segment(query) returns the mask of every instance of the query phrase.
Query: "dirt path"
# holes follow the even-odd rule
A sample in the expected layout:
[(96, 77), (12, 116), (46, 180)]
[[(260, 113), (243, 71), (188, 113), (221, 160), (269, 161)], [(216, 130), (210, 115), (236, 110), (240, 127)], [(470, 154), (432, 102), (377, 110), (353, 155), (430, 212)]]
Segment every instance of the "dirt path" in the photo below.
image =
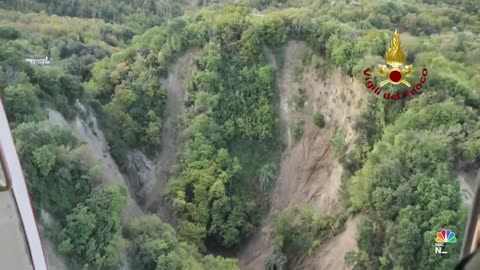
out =
[(171, 171), (176, 159), (178, 140), (177, 120), (183, 110), (186, 92), (185, 81), (187, 77), (193, 71), (193, 61), (200, 51), (197, 50), (189, 50), (178, 58), (175, 64), (171, 67), (168, 78), (162, 81), (167, 90), (166, 116), (162, 131), (162, 145), (160, 153), (156, 162), (155, 171), (152, 180), (146, 183), (144, 192), (145, 196), (145, 207), (148, 211), (156, 213), (165, 221), (170, 223), (174, 223), (173, 218), (166, 206), (163, 192), (167, 184), (172, 171)]
[[(323, 214), (334, 214), (338, 209), (338, 191), (340, 187), (343, 168), (339, 163), (331, 146), (330, 140), (336, 128), (342, 130), (347, 144), (353, 140), (355, 136), (352, 128), (355, 118), (359, 112), (358, 106), (368, 93), (359, 82), (353, 80), (342, 74), (340, 70), (336, 70), (325, 76), (320, 70), (313, 67), (305, 67), (299, 78), (295, 78), (304, 53), (309, 51), (303, 42), (290, 41), (286, 47), (284, 58), (285, 63), (283, 69), (277, 72), (277, 86), (280, 96), (280, 109), (279, 114), (282, 122), (284, 138), (287, 146), (283, 155), (280, 172), (273, 195), (271, 214), (279, 212), (287, 208), (306, 203), (312, 205), (317, 212)], [(262, 226), (239, 253), (239, 263), (242, 269), (255, 270), (264, 269), (264, 259), (269, 254), (271, 246), (270, 239), (271, 223), (267, 217)], [(307, 97), (303, 109), (297, 110), (292, 102), (293, 96), (297, 94), (299, 88), (305, 88)], [(325, 116), (326, 126), (321, 129), (314, 125), (312, 121), (312, 116), (317, 110)], [(302, 122), (304, 130), (303, 135), (296, 141), (290, 130), (292, 125)], [(276, 65), (273, 54), (267, 50), (267, 57), (271, 64)], [(322, 258), (328, 260), (337, 260), (338, 254), (322, 254), (332, 258)], [(345, 245), (345, 249), (355, 249), (353, 245)], [(312, 259), (307, 257), (304, 264), (309, 264)], [(351, 227), (347, 227), (346, 235), (350, 234)], [(344, 268), (329, 268), (333, 270)], [(343, 242), (336, 245), (344, 245)]]

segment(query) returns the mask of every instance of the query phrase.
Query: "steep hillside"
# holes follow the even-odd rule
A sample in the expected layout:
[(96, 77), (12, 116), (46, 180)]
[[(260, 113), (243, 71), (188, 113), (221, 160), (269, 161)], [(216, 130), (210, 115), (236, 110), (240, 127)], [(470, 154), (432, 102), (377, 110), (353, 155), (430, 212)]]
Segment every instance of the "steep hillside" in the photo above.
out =
[[(282, 156), (280, 171), (273, 194), (271, 212), (273, 214), (280, 212), (287, 208), (309, 203), (318, 213), (327, 214), (336, 214), (340, 209), (339, 204), (339, 192), (343, 169), (330, 142), (336, 131), (340, 131), (347, 147), (354, 141), (353, 123), (358, 118), (362, 102), (364, 105), (368, 92), (364, 88), (362, 84), (342, 74), (340, 70), (329, 71), (321, 68), (321, 62), (316, 65), (304, 65), (303, 60), (307, 54), (309, 62), (311, 58), (321, 59), (310, 50), (304, 42), (289, 41), (279, 58), (284, 59), (284, 64), (282, 68), (278, 68), (273, 52), (269, 52), (269, 62), (277, 67), (277, 80), (276, 84), (280, 95), (280, 114), (284, 130), (286, 147)], [(243, 269), (264, 269), (264, 261), (271, 251), (271, 222), (267, 219), (265, 224), (260, 228), (260, 232), (253, 236), (245, 248), (239, 253), (239, 262)], [(342, 251), (324, 257), (340, 258), (340, 265), (343, 265), (343, 254), (355, 247), (342, 242)], [(315, 112), (321, 112), (325, 117), (326, 127), (320, 128), (314, 124), (312, 119)], [(300, 106), (294, 100), (299, 93), (299, 89), (305, 89), (305, 97)], [(349, 223), (347, 229), (352, 231), (342, 237), (346, 237), (354, 232), (357, 219)], [(295, 137), (292, 130), (298, 125), (302, 126), (303, 132), (299, 136)], [(314, 269), (334, 269), (332, 268), (310, 268)], [(333, 248), (331, 243), (329, 249)]]
[[(85, 143), (88, 150), (88, 158), (93, 162), (97, 162), (98, 163), (101, 174), (102, 183), (108, 185), (115, 184), (119, 184), (123, 186), (127, 189), (129, 188), (129, 182), (125, 175), (121, 173), (117, 165), (111, 156), (108, 149), (108, 145), (102, 132), (99, 128), (97, 122), (96, 117), (78, 102), (77, 105), (82, 112), (86, 116), (86, 120), (78, 116), (70, 121), (66, 121), (60, 113), (52, 109), (48, 109), (48, 116), (50, 121), (56, 124), (69, 129), (81, 142)], [(127, 197), (127, 207), (124, 208), (122, 218), (124, 224), (128, 224), (135, 218), (142, 216), (143, 214), (141, 209), (134, 200), (130, 193)]]
[(174, 171), (179, 145), (182, 141), (180, 140), (179, 123), (178, 121), (183, 111), (187, 95), (186, 88), (186, 80), (194, 71), (194, 67), (193, 60), (199, 56), (199, 50), (189, 50), (179, 57), (171, 67), (170, 71), (167, 77), (163, 82), (167, 90), (167, 96), (166, 115), (162, 130), (162, 136), (163, 142), (157, 158), (154, 176), (144, 189), (142, 198), (145, 200), (145, 208), (152, 212), (156, 213), (164, 220), (170, 223), (174, 222), (173, 221), (166, 204), (164, 191), (168, 181)]
[[(238, 255), (242, 269), (365, 269), (444, 270), (453, 267), (461, 245), (448, 246), (450, 256), (433, 257), (431, 239), (440, 228), (449, 228), (461, 236), (480, 158), (480, 90), (480, 54), (478, 9), (471, 1), (394, 2), (390, 1), (234, 1), (242, 5), (223, 5), (232, 1), (185, 1), (189, 15), (180, 17), (179, 2), (169, 0), (109, 1), (70, 0), (66, 1), (9, 0), (0, 6), (21, 11), (44, 11), (48, 13), (25, 13), (0, 10), (0, 94), (5, 103), (36, 212), (45, 228), (48, 243), (63, 255), (57, 263), (72, 269), (82, 268), (115, 269), (129, 266), (133, 269), (238, 269), (236, 260), (204, 254)], [(402, 101), (387, 100), (368, 91), (363, 83), (363, 69), (381, 64), (394, 29), (399, 29), (409, 63), (415, 68), (409, 82), (420, 80), (422, 67), (428, 69), (428, 76), (420, 94)], [(51, 66), (32, 66), (23, 59), (32, 55), (52, 58)], [(70, 18), (46, 14), (68, 15), (98, 19)], [(385, 86), (382, 91), (400, 91), (394, 86)]]
[(345, 255), (352, 251), (358, 250), (356, 238), (357, 238), (358, 231), (357, 227), (361, 220), (362, 216), (355, 216), (348, 219), (345, 225), (345, 230), (327, 241), (328, 242), (323, 243), (321, 247), (310, 255), (308, 255), (300, 261), (295, 269), (302, 270), (300, 269), (309, 270), (328, 270), (332, 269), (341, 270), (348, 270), (353, 269), (345, 263)]
[[(319, 212), (330, 213), (335, 210), (338, 202), (337, 195), (341, 183), (342, 168), (335, 156), (335, 152), (330, 142), (338, 129), (344, 138), (347, 146), (351, 144), (355, 138), (353, 123), (358, 118), (362, 103), (366, 98), (368, 93), (361, 84), (342, 74), (341, 70), (329, 71), (310, 66), (303, 67), (301, 60), (304, 53), (312, 54), (311, 50), (307, 50), (305, 43), (290, 42), (286, 45), (284, 70), (279, 70), (277, 85), (281, 98), (282, 119), (288, 129), (284, 130), (288, 135), (288, 147), (284, 153), (280, 171), (273, 197), (272, 208), (280, 211), (289, 206), (303, 202), (311, 204)], [(325, 117), (326, 124), (324, 128), (319, 128), (314, 124), (312, 119), (315, 112), (321, 112)], [(300, 89), (305, 89), (305, 103), (302, 108), (295, 108), (294, 99)], [(294, 138), (291, 131), (298, 124), (303, 125), (304, 132), (300, 138)], [(303, 70), (296, 81), (294, 70), (299, 68)]]
[[(433, 72), (425, 88), (426, 94), (406, 102), (392, 102), (376, 98), (366, 103), (367, 90), (355, 79), (365, 67), (371, 67), (379, 63), (392, 32), (373, 28), (389, 28), (379, 24), (363, 11), (354, 11), (350, 5), (341, 5), (319, 10), (289, 9), (259, 16), (242, 7), (227, 7), (220, 13), (216, 10), (204, 10), (190, 18), (179, 18), (137, 37), (128, 49), (94, 66), (95, 76), (87, 85), (104, 118), (104, 126), (117, 160), (123, 160), (122, 155), (132, 149), (140, 149), (155, 157), (155, 149), (161, 149), (163, 138), (171, 146), (170, 139), (161, 137), (160, 128), (168, 117), (168, 82), (159, 83), (155, 78), (166, 74), (173, 59), (192, 47), (201, 47), (201, 54), (195, 62), (195, 71), (186, 81), (189, 94), (183, 111), (181, 136), (185, 144), (179, 148), (179, 166), (157, 183), (169, 182), (165, 190), (171, 209), (179, 218), (178, 229), (180, 236), (206, 250), (224, 253), (223, 248), (233, 248), (253, 231), (265, 209), (272, 208), (274, 224), (263, 225), (268, 234), (259, 241), (249, 243), (240, 259), (246, 268), (250, 262), (258, 268), (266, 262), (291, 267), (302, 264), (302, 256), (287, 251), (326, 252), (321, 243), (353, 234), (360, 217), (347, 219), (350, 212), (361, 212), (369, 217), (359, 223), (359, 235), (371, 231), (371, 227), (378, 228), (379, 242), (368, 244), (360, 241), (354, 258), (369, 258), (357, 264), (380, 263), (377, 259), (385, 247), (394, 243), (394, 236), (401, 228), (384, 231), (384, 226), (394, 226), (398, 211), (406, 215), (415, 204), (428, 203), (420, 194), (404, 199), (401, 194), (416, 187), (417, 181), (408, 182), (411, 175), (396, 180), (388, 179), (392, 186), (384, 187), (381, 179), (395, 176), (384, 172), (391, 164), (375, 167), (376, 162), (385, 160), (380, 155), (401, 153), (414, 161), (421, 156), (409, 156), (391, 137), (396, 121), (403, 127), (407, 126), (414, 111), (431, 107), (432, 111), (456, 111), (463, 106), (472, 108), (450, 121), (467, 121), (469, 126), (455, 128), (455, 141), (451, 132), (443, 138), (459, 144), (445, 145), (445, 151), (455, 149), (455, 162), (440, 164), (451, 173), (459, 169), (454, 166), (475, 166), (478, 149), (471, 132), (462, 132), (476, 127), (474, 112), (478, 102), (478, 95), (470, 82), (463, 84), (440, 72)], [(440, 51), (432, 51), (443, 39), (437, 36), (417, 37), (407, 35), (407, 43), (412, 50), (409, 59), (415, 65), (430, 68), (435, 62), (457, 67), (463, 56), (451, 54), (444, 45)], [(451, 33), (435, 20), (427, 30), (420, 30), (409, 22), (396, 17), (389, 23), (400, 24), (404, 30), (419, 34), (445, 30), (448, 37), (475, 51), (474, 35)], [(386, 18), (394, 9), (405, 16), (413, 12), (432, 12), (424, 6), (417, 10), (409, 4), (383, 3)], [(316, 55), (297, 42), (289, 42), (284, 56), (263, 51), (264, 46), (277, 50), (291, 39), (304, 39)], [(341, 258), (344, 254), (352, 264), (352, 253), (346, 253), (353, 245), (339, 250), (341, 254), (335, 258), (329, 252), (332, 266), (344, 267)], [(380, 220), (370, 210), (375, 209), (383, 213), (384, 203), (396, 205), (393, 216), (382, 216)], [(278, 139), (283, 135), (286, 149), (278, 165)], [(453, 198), (447, 208), (457, 214), (461, 212), (462, 204)], [(274, 73), (264, 60), (278, 67), (277, 80), (273, 81)], [(407, 260), (385, 263), (400, 266), (409, 265)], [(276, 93), (280, 96), (278, 115), (274, 106)], [(303, 247), (294, 238), (302, 239), (313, 238)], [(454, 106), (447, 98), (447, 92), (456, 96)], [(423, 226), (417, 234), (430, 233), (432, 229)], [(297, 209), (303, 203), (310, 205), (313, 210)], [(447, 226), (462, 227), (450, 218)], [(311, 258), (303, 258), (305, 265), (315, 264)], [(454, 193), (459, 182), (448, 183)], [(353, 22), (346, 22), (340, 13), (350, 16)], [(295, 222), (289, 228), (284, 221), (291, 219)], [(347, 230), (338, 236), (345, 221)], [(333, 242), (328, 242), (327, 247), (336, 250)], [(426, 256), (419, 264), (429, 264)], [(410, 161), (401, 165), (412, 166), (416, 163)], [(465, 74), (473, 75), (472, 70), (464, 69)], [(401, 173), (411, 173), (410, 169), (404, 168)], [(423, 246), (422, 241), (416, 246), (419, 251)], [(369, 220), (379, 222), (374, 227)], [(274, 81), (278, 91), (274, 93)], [(435, 176), (432, 183), (439, 181)]]

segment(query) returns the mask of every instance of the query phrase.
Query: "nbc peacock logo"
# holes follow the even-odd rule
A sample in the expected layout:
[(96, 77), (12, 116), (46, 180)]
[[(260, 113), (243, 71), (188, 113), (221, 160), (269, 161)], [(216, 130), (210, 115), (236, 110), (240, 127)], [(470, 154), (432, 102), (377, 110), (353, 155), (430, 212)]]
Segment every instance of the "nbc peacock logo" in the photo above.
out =
[(448, 243), (456, 243), (457, 239), (454, 232), (449, 229), (441, 229), (437, 234), (435, 240), (435, 254), (447, 254), (449, 253), (445, 250), (447, 242)]
[(449, 229), (443, 229), (439, 232), (438, 232), (436, 237), (435, 240), (436, 243), (456, 243), (457, 241), (456, 237), (454, 232)]

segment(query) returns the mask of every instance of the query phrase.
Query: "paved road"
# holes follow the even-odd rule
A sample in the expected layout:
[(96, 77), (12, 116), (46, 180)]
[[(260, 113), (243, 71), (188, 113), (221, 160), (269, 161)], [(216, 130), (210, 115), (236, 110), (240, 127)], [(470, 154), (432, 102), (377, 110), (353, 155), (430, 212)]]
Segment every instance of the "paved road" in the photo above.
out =
[(18, 157), (16, 151), (2, 103), (0, 102), (0, 150), (3, 154), (5, 167), (0, 175), (0, 185), (5, 184), (5, 173), (7, 169), (11, 178), (11, 189), (0, 193), (0, 268), (7, 270), (47, 270), (45, 259), (29, 196)]

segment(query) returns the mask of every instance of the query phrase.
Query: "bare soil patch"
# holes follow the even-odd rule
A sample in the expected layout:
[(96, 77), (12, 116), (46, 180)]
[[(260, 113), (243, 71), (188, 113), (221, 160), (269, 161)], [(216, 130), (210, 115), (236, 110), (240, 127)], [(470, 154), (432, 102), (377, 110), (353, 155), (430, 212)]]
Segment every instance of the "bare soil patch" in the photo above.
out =
[(361, 220), (360, 216), (350, 217), (347, 222), (345, 231), (337, 235), (331, 239), (305, 260), (303, 264), (295, 269), (310, 270), (346, 270), (350, 268), (344, 264), (344, 255), (348, 252), (357, 248), (356, 236), (357, 232), (357, 226)]
[[(319, 68), (309, 65), (303, 67), (302, 60), (305, 53), (312, 54), (304, 42), (290, 41), (286, 47), (284, 57), (284, 68), (277, 71), (277, 85), (280, 96), (280, 109), (279, 113), (282, 123), (286, 148), (283, 155), (280, 172), (273, 195), (271, 214), (277, 213), (287, 208), (308, 203), (320, 214), (335, 214), (338, 209), (338, 191), (340, 187), (343, 169), (336, 157), (330, 142), (332, 136), (337, 128), (342, 131), (347, 145), (353, 142), (355, 135), (353, 128), (353, 124), (360, 111), (362, 100), (366, 98), (368, 94), (361, 83), (345, 75), (338, 69), (326, 73)], [(270, 239), (271, 223), (268, 217), (263, 225), (239, 253), (239, 264), (242, 269), (264, 269), (264, 259), (269, 254), (271, 246)], [(301, 88), (305, 89), (306, 99), (302, 109), (298, 109), (293, 101)], [(325, 128), (320, 128), (315, 125), (312, 118), (315, 112), (320, 112), (325, 116), (326, 124)], [(334, 261), (340, 257), (343, 264), (343, 254), (322, 253), (323, 258), (314, 259), (324, 261)], [(335, 245), (342, 245), (344, 249), (354, 249), (356, 245), (353, 237), (352, 243), (346, 242), (332, 242), (330, 248), (335, 251)], [(295, 139), (291, 126), (303, 123), (303, 134), (299, 139)], [(347, 230), (339, 235), (351, 235), (356, 226), (347, 226)], [(277, 66), (271, 51), (267, 50), (267, 56), (271, 64)], [(314, 260), (306, 257), (304, 265), (315, 265)], [(324, 268), (308, 268), (312, 269), (326, 269)], [(328, 268), (333, 270), (342, 268)]]

